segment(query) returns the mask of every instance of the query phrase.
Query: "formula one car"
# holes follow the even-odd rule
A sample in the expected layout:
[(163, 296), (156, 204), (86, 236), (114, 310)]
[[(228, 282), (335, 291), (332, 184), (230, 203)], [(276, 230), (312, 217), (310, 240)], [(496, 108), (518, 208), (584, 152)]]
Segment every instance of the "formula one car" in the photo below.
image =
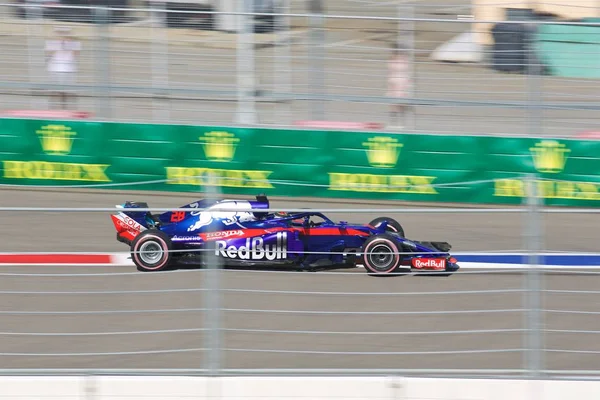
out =
[(159, 271), (178, 261), (191, 261), (205, 266), (210, 260), (207, 256), (216, 257), (226, 266), (237, 266), (292, 267), (298, 270), (314, 270), (319, 267), (340, 266), (355, 267), (361, 264), (370, 275), (387, 275), (404, 271), (431, 271), (448, 275), (458, 270), (457, 260), (448, 253), (452, 246), (446, 242), (425, 242), (406, 239), (402, 225), (395, 220), (387, 217), (376, 218), (368, 224), (335, 223), (320, 212), (311, 211), (290, 213), (269, 211), (269, 201), (265, 195), (258, 195), (253, 201), (228, 200), (201, 200), (179, 207), (183, 209), (198, 209), (198, 211), (169, 211), (157, 215), (147, 211), (135, 211), (141, 208), (149, 209), (147, 203), (128, 201), (118, 207), (123, 210), (110, 216), (117, 231), (117, 240), (130, 246), (131, 258), (139, 271)]

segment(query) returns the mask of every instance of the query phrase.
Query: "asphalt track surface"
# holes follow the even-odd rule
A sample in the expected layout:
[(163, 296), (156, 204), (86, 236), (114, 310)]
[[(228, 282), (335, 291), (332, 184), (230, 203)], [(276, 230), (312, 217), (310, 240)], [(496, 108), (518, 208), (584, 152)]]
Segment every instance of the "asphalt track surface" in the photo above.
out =
[[(221, 293), (221, 366), (229, 369), (298, 368), (521, 369), (524, 364), (525, 328), (524, 273), (464, 270), (450, 277), (404, 276), (389, 278), (370, 278), (360, 269), (300, 273), (252, 270), (225, 270), (218, 285), (226, 290)], [(187, 269), (164, 273), (138, 273), (130, 267), (48, 266), (5, 266), (0, 269), (0, 363), (3, 368), (204, 368), (207, 354), (199, 349), (205, 348), (205, 299), (206, 271)], [(543, 313), (545, 368), (554, 370), (597, 369), (597, 355), (577, 352), (600, 351), (595, 332), (600, 330), (596, 294), (580, 292), (597, 290), (600, 279), (595, 273), (555, 272), (544, 275), (543, 290), (563, 290), (567, 292), (543, 292)], [(108, 213), (18, 213), (2, 215), (1, 251), (127, 251), (125, 246), (116, 242)], [(419, 215), (391, 214), (404, 224), (408, 237), (452, 242), (455, 251), (495, 251), (521, 249), (520, 231), (524, 224), (523, 216), (512, 214), (449, 214)], [(1, 189), (0, 206), (111, 207), (127, 199), (147, 200), (151, 207), (177, 207), (202, 194), (170, 195), (151, 193), (23, 191)], [(545, 222), (546, 244), (560, 250), (596, 251), (597, 216), (550, 215)], [(393, 204), (271, 200), (273, 208), (383, 208)], [(366, 223), (378, 213), (330, 215), (334, 218)]]

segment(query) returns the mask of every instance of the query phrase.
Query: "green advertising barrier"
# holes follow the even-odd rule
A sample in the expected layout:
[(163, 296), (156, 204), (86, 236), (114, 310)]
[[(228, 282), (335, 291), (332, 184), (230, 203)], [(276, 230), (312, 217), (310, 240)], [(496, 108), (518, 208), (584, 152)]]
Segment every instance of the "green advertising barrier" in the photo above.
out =
[(537, 186), (547, 205), (588, 206), (600, 205), (600, 141), (546, 140), (509, 137), (428, 135), (189, 126), (63, 121), (0, 119), (1, 185), (32, 185), (200, 192), (205, 185), (217, 185), (224, 194), (254, 195), (262, 191), (269, 195), (375, 199), (464, 203), (521, 204), (525, 193), (524, 175), (534, 173), (539, 177)]

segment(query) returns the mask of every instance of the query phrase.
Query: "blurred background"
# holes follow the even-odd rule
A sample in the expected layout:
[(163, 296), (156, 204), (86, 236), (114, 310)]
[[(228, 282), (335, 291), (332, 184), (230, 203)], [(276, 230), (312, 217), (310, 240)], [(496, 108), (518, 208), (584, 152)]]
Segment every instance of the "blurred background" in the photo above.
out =
[[(599, 7), (594, 0), (572, 2), (464, 0), (380, 1), (322, 0), (184, 0), (150, 1), (135, 0), (104, 2), (19, 0), (1, 6), (0, 40), (5, 59), (0, 67), (0, 86), (3, 112), (51, 110), (50, 93), (57, 80), (49, 76), (44, 47), (57, 36), (56, 27), (70, 27), (69, 35), (81, 45), (72, 89), (77, 92), (78, 102), (70, 108), (104, 120), (170, 122), (193, 124), (244, 124), (268, 126), (306, 125), (308, 121), (325, 121), (372, 129), (400, 127), (406, 131), (469, 134), (496, 134), (571, 137), (596, 129), (597, 91), (594, 78), (598, 76), (597, 21)], [(405, 104), (400, 122), (392, 111)], [(399, 90), (391, 88), (394, 80), (404, 86)]]

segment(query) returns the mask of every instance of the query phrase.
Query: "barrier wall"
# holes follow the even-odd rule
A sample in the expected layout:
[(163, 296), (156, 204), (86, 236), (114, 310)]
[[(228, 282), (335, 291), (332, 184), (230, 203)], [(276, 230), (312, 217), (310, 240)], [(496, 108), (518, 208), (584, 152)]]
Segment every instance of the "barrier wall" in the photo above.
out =
[(538, 189), (547, 205), (596, 206), (600, 203), (600, 142), (590, 141), (530, 139), (513, 137), (457, 136), (215, 127), (6, 119), (0, 119), (0, 185), (77, 186), (175, 191), (198, 191), (203, 185), (218, 185), (224, 194), (254, 195), (260, 192), (272, 195), (448, 202), (522, 204), (525, 193), (524, 174), (538, 174)]
[(42, 400), (48, 398), (74, 398), (104, 400), (144, 399), (148, 398), (165, 400), (196, 399), (210, 398), (228, 400), (264, 399), (331, 400), (361, 400), (392, 399), (397, 400), (430, 399), (442, 400), (467, 399), (490, 400), (506, 399), (517, 400), (561, 400), (566, 399), (595, 400), (600, 390), (600, 381), (512, 380), (411, 378), (397, 377), (221, 377), (217, 378), (166, 376), (136, 377), (101, 376), (93, 377), (0, 377), (0, 399)]

